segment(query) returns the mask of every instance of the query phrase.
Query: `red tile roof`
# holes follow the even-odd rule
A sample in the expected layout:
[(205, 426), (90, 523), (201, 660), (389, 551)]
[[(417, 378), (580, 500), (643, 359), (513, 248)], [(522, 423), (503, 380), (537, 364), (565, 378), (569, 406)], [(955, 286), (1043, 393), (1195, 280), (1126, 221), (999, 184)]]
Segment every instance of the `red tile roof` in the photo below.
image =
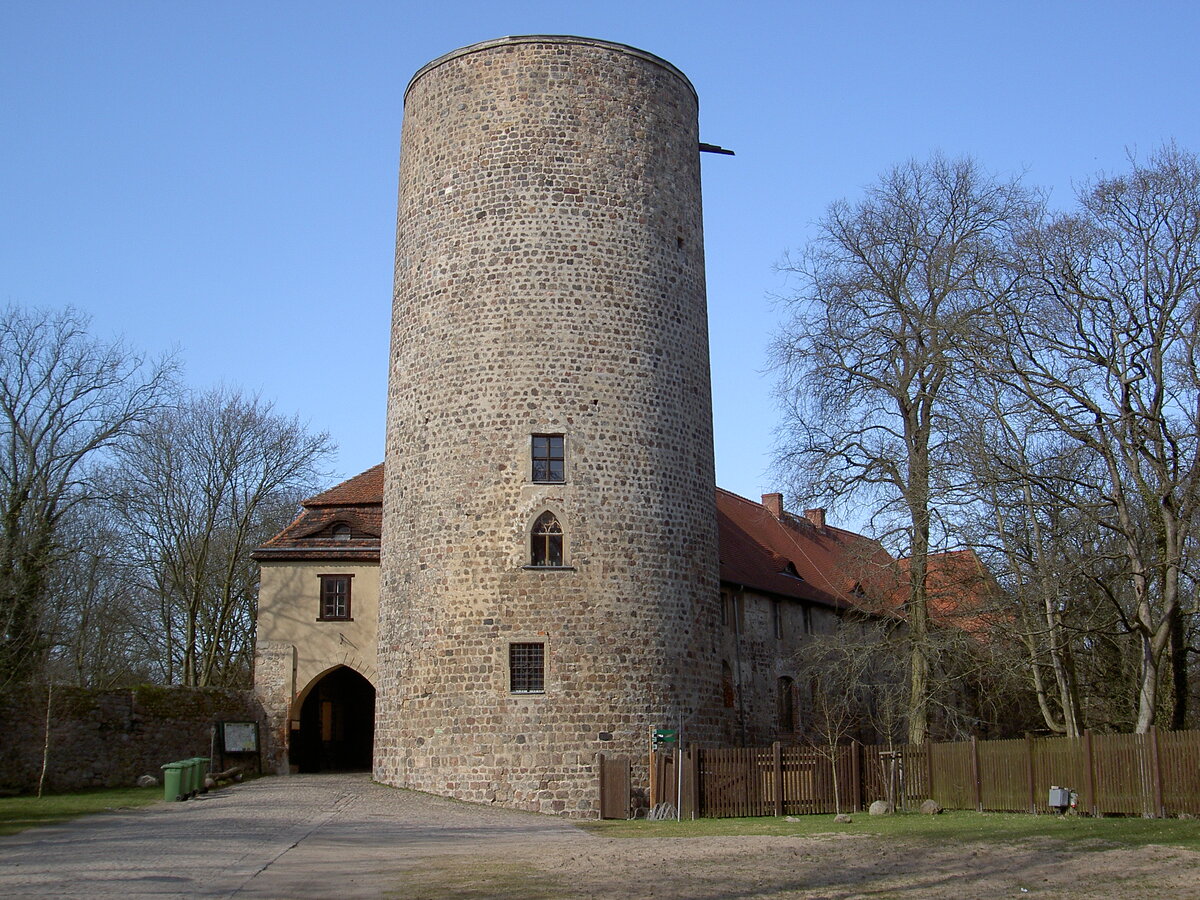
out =
[[(992, 609), (1001, 593), (1001, 587), (972, 549), (931, 553), (928, 557), (926, 583), (927, 606), (932, 620), (944, 625), (953, 625), (969, 633), (982, 634), (994, 624), (995, 616)], [(907, 585), (900, 584), (892, 599), (897, 608), (902, 607), (907, 598)], [(897, 564), (903, 576), (907, 578), (911, 560), (901, 559)]]
[(311, 508), (318, 507), (358, 505), (381, 506), (384, 484), (383, 463), (372, 468), (306, 500), (302, 501), (303, 506)]
[[(365, 472), (303, 501), (301, 512), (291, 524), (256, 550), (251, 556), (259, 561), (282, 560), (335, 560), (373, 562), (379, 559), (382, 522), (383, 468), (381, 464)], [(334, 525), (345, 525), (350, 527), (350, 539), (333, 536)]]
[(836, 608), (862, 607), (865, 594), (884, 577), (892, 577), (894, 570), (892, 558), (877, 541), (849, 531), (827, 525), (820, 527), (808, 519), (785, 512), (778, 519), (762, 504), (718, 488), (717, 498), (721, 580), (766, 592), (813, 602)]

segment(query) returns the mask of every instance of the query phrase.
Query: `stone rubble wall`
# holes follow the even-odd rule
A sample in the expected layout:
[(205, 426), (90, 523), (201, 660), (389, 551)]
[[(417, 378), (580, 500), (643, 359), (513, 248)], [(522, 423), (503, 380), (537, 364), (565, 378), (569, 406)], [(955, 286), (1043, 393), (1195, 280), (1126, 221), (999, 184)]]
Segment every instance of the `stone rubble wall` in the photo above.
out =
[[(729, 714), (721, 705), (718, 563), (696, 94), (675, 67), (633, 48), (570, 37), (527, 37), (475, 45), (433, 62), (414, 78), (406, 97), (402, 144), (384, 506), (375, 777), (383, 782), (475, 801), (580, 817), (597, 815), (597, 752), (633, 759), (635, 788), (645, 786), (649, 731), (676, 723), (681, 707), (694, 740), (713, 744)], [(545, 645), (545, 693), (510, 692), (509, 645), (529, 642)], [(563, 567), (530, 567), (530, 529), (543, 510), (552, 512), (565, 532)], [(564, 435), (566, 476), (560, 484), (531, 481), (530, 438), (538, 434)]]
[[(151, 774), (161, 779), (161, 765), (180, 759), (211, 756), (213, 724), (220, 721), (259, 721), (261, 743), (266, 744), (268, 736), (262, 708), (251, 691), (170, 686), (143, 686), (137, 689), (104, 691), (55, 685), (51, 693), (49, 753), (45, 789), (54, 792), (103, 787), (132, 787), (140, 775)], [(46, 732), (47, 694), (46, 685), (15, 685), (0, 691), (0, 791), (35, 791), (41, 771)], [(253, 772), (259, 764), (252, 756), (226, 756), (227, 765), (244, 764)]]

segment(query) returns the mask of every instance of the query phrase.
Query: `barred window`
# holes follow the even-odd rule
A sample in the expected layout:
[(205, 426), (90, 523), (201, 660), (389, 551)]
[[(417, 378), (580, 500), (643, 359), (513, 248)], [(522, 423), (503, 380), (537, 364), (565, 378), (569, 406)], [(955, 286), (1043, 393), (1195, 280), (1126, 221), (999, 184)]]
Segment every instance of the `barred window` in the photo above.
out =
[(512, 643), (509, 648), (510, 692), (515, 693), (545, 693), (545, 645), (541, 643)]
[(349, 620), (351, 616), (351, 575), (320, 575), (320, 620)]
[(565, 481), (564, 435), (533, 435), (531, 452), (532, 464), (532, 478), (533, 482), (560, 483)]

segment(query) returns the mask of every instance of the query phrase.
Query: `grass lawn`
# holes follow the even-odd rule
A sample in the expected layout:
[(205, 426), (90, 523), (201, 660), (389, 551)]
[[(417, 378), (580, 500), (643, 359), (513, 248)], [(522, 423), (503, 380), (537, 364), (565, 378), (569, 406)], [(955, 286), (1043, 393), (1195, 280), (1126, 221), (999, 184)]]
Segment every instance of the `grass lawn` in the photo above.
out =
[(45, 795), (40, 798), (33, 796), (5, 797), (0, 799), (0, 835), (13, 834), (29, 828), (63, 821), (87, 814), (117, 809), (149, 805), (162, 799), (163, 792), (161, 787), (146, 788), (131, 788), (103, 789), (73, 793)]
[(1200, 851), (1200, 820), (1065, 816), (949, 811), (933, 816), (910, 813), (871, 817), (864, 812), (854, 813), (851, 825), (835, 824), (832, 815), (795, 816), (793, 822), (783, 818), (732, 818), (683, 821), (608, 820), (580, 822), (580, 827), (606, 837), (676, 837), (767, 835), (809, 835), (838, 833), (878, 835), (929, 843), (1014, 841), (1045, 837), (1077, 842), (1107, 842), (1114, 845), (1141, 846), (1156, 844)]

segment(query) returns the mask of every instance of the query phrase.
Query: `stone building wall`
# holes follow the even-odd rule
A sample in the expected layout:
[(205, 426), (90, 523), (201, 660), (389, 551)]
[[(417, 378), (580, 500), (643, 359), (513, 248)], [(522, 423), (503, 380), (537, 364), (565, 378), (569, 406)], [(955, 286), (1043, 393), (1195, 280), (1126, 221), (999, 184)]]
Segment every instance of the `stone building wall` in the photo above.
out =
[[(803, 738), (808, 688), (797, 679), (797, 661), (811, 635), (833, 632), (839, 616), (828, 607), (731, 588), (722, 595), (726, 607), (723, 658), (730, 667), (733, 683), (734, 720), (729, 722), (722, 737), (726, 746), (764, 746), (776, 740), (790, 741)], [(780, 727), (780, 681), (790, 677), (794, 726), (789, 732)]]
[[(408, 87), (403, 125), (386, 457), (375, 774), (380, 781), (473, 800), (580, 816), (597, 814), (597, 751), (643, 759), (649, 729), (674, 723), (682, 706), (692, 738), (716, 742), (728, 716), (720, 698), (717, 544), (696, 99), (691, 83), (670, 64), (630, 47), (576, 38), (506, 38), (456, 51), (420, 70)], [(544, 693), (510, 692), (509, 647), (514, 642), (543, 644), (546, 656)], [(566, 476), (561, 484), (533, 483), (530, 472), (531, 435), (564, 435)], [(530, 527), (548, 509), (565, 531), (563, 566), (530, 568)]]
[[(219, 721), (260, 721), (260, 742), (266, 740), (262, 710), (251, 691), (218, 689), (146, 686), (132, 690), (101, 691), (57, 686), (52, 691), (50, 711), (50, 736), (46, 790), (63, 791), (97, 787), (130, 787), (142, 773), (160, 777), (162, 764), (185, 758), (210, 755), (212, 725)], [(17, 685), (0, 692), (0, 789), (28, 791), (35, 789), (41, 772), (46, 732), (47, 688), (41, 685)]]

